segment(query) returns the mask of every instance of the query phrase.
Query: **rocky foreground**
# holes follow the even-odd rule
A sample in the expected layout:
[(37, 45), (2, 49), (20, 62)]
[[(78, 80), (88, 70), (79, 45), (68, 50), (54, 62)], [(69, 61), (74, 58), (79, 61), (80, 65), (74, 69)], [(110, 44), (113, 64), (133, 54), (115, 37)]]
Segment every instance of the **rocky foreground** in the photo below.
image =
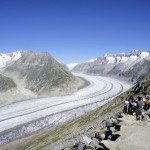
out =
[[(11, 148), (11, 150), (41, 150), (39, 149), (46, 150), (52, 150), (50, 149), (59, 150), (92, 150), (96, 149), (107, 150), (130, 150), (128, 149), (137, 150), (149, 150), (150, 145), (149, 141), (150, 137), (149, 130), (150, 132), (150, 120), (148, 115), (145, 115), (145, 119), (136, 121), (135, 115), (129, 115), (121, 114), (120, 116), (121, 109), (115, 110), (112, 109), (109, 114), (105, 115), (102, 117), (95, 120), (90, 120), (86, 123), (87, 119), (86, 116), (84, 121), (80, 118), (76, 121), (72, 121), (67, 124), (60, 127), (54, 130), (49, 131), (45, 129), (45, 133), (42, 136), (37, 134), (27, 139), (25, 138), (11, 143), (0, 149), (7, 150)], [(111, 136), (108, 128), (110, 121), (117, 125), (110, 128), (112, 132)], [(101, 114), (105, 113), (105, 110), (102, 108)], [(108, 104), (106, 109), (109, 109)], [(91, 141), (88, 142), (89, 138)], [(96, 117), (95, 115), (93, 119)], [(146, 113), (149, 114), (149, 112)]]
[(150, 121), (149, 119), (145, 121), (137, 121), (135, 120), (135, 116), (129, 115), (123, 115), (123, 118), (119, 119), (123, 122), (120, 123), (122, 124), (121, 129), (120, 131), (116, 132), (114, 132), (120, 135), (120, 136), (115, 142), (110, 140), (103, 140), (102, 143), (104, 143), (106, 147), (107, 147), (112, 150), (130, 150), (149, 150), (150, 146), (150, 141), (149, 143), (150, 135)]

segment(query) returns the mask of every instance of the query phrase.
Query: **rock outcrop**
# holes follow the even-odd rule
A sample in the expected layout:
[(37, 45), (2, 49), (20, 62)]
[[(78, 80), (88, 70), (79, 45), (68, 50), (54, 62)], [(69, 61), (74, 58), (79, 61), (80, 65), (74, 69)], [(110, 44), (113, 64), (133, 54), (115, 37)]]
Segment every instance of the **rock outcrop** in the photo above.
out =
[(0, 92), (9, 90), (10, 89), (17, 87), (16, 86), (16, 85), (13, 80), (5, 76), (0, 74)]

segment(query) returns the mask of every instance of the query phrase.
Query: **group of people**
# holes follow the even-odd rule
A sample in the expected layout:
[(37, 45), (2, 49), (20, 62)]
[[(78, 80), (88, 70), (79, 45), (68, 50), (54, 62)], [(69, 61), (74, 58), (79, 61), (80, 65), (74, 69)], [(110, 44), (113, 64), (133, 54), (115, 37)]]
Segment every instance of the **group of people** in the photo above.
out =
[(132, 96), (129, 97), (125, 99), (124, 103), (124, 107), (123, 112), (124, 114), (128, 114), (133, 115), (135, 112), (136, 116), (136, 120), (140, 120), (140, 119), (142, 116), (142, 112), (144, 111), (148, 111), (150, 108), (150, 95), (145, 95), (145, 97), (141, 96), (139, 96), (136, 98), (135, 98)]

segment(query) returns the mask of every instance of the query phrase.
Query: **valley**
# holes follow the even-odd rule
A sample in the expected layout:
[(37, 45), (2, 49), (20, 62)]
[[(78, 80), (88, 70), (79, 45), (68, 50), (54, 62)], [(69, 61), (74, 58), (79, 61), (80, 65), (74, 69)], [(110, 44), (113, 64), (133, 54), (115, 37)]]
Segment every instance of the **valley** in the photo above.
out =
[[(107, 55), (102, 58), (92, 59), (84, 63), (79, 64), (67, 65), (61, 63), (57, 61), (48, 53), (37, 54), (31, 51), (23, 51), (19, 52), (16, 52), (12, 54), (1, 55), (1, 64), (0, 68), (1, 70), (0, 81), (2, 86), (0, 93), (0, 135), (0, 146), (4, 147), (10, 144), (18, 141), (19, 140), (30, 139), (30, 135), (34, 136), (37, 135), (42, 136), (45, 130), (50, 131), (60, 126), (65, 125), (70, 121), (77, 120), (79, 118), (96, 109), (105, 106), (115, 98), (129, 89), (136, 83), (146, 77), (149, 73), (149, 52), (144, 52), (134, 51), (129, 54)], [(116, 103), (116, 105), (121, 103), (121, 101)], [(72, 69), (72, 72), (71, 72), (67, 69)], [(143, 64), (145, 64), (142, 69)]]
[(83, 78), (90, 82), (90, 83), (87, 87), (83, 88), (71, 95), (58, 97), (43, 98), (37, 99), (26, 100), (21, 102), (17, 102), (9, 105), (4, 106), (0, 108), (0, 115), (1, 113), (0, 120), (0, 144), (1, 146), (17, 138), (22, 137), (27, 135), (38, 131), (45, 128), (51, 128), (73, 119), (84, 114), (101, 106), (111, 100), (116, 96), (121, 93), (129, 89), (132, 85), (122, 81), (116, 79), (105, 77), (96, 76), (92, 76), (81, 74), (75, 74), (75, 75)]

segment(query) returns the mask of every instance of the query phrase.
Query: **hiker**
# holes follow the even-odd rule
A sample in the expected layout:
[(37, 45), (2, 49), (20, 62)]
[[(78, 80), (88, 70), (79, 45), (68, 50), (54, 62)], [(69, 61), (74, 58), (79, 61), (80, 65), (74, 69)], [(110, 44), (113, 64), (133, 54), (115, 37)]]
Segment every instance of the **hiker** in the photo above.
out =
[(142, 108), (143, 104), (142, 97), (137, 97), (137, 103), (136, 116), (136, 120), (140, 120), (140, 119), (142, 112)]
[(147, 96), (145, 102), (145, 109), (146, 111), (149, 110), (150, 106), (150, 100), (149, 96)]
[(137, 103), (134, 99), (132, 102), (132, 114), (136, 112), (137, 107)]
[(127, 100), (129, 101), (128, 114), (130, 114), (130, 116), (133, 112), (133, 96), (132, 96)]
[(123, 113), (126, 114), (127, 114), (129, 105), (129, 100), (128, 102), (127, 97), (124, 102), (124, 106)]

